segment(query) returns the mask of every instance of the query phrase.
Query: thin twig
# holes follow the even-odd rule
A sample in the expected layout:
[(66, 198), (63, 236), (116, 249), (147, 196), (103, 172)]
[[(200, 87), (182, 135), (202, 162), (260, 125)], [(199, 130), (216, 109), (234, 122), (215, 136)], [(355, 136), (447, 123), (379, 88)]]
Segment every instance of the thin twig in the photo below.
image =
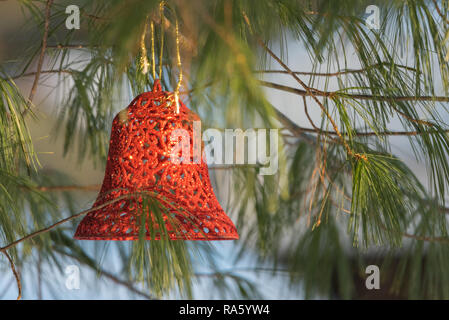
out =
[[(96, 271), (97, 271), (104, 276), (117, 284), (121, 285), (125, 287), (131, 291), (149, 300), (153, 300), (155, 299), (151, 296), (135, 288), (131, 283), (121, 279), (110, 273), (109, 272), (99, 268), (98, 266), (95, 266)], [(66, 252), (57, 248), (54, 248), (55, 251), (63, 255), (71, 258), (76, 260), (81, 263), (88, 265), (87, 263), (82, 261), (77, 257), (76, 256)]]
[[(325, 77), (331, 77), (349, 74), (360, 73), (366, 72), (367, 70), (375, 68), (380, 66), (387, 65), (392, 65), (388, 62), (384, 62), (369, 66), (365, 68), (357, 69), (347, 69), (334, 72), (326, 72), (328, 73), (316, 72), (294, 71), (292, 72), (298, 75), (316, 76)], [(290, 74), (285, 70), (256, 70), (255, 73), (263, 73), (270, 74), (274, 73), (279, 74)], [(392, 66), (405, 69), (409, 71), (417, 72), (417, 69), (404, 65), (395, 64)]]
[(376, 96), (365, 94), (351, 94), (343, 93), (336, 91), (321, 91), (310, 87), (310, 92), (303, 90), (279, 84), (271, 82), (264, 81), (260, 81), (261, 85), (271, 88), (280, 90), (288, 92), (302, 96), (314, 96), (329, 97), (342, 96), (353, 99), (362, 100), (387, 101), (387, 102), (410, 101), (426, 101), (445, 102), (449, 102), (449, 97), (439, 96), (400, 96), (390, 97), (380, 96)]
[(30, 93), (28, 100), (28, 107), (23, 110), (22, 114), (23, 118), (27, 113), (30, 108), (31, 108), (32, 104), (36, 91), (39, 80), (40, 75), (43, 64), (46, 49), (49, 30), (50, 11), (53, 0), (47, 0), (46, 8), (45, 10), (45, 14), (44, 33), (42, 41), (41, 51), (38, 62), (37, 69), (35, 77)]
[[(430, 242), (449, 243), (449, 237), (435, 237), (425, 236), (415, 235), (407, 233), (400, 232), (399, 234), (403, 237), (413, 239), (419, 241)], [(380, 225), (382, 229), (386, 230), (387, 231), (391, 231), (395, 232), (395, 231), (388, 228), (382, 223)]]
[[(73, 71), (69, 69), (61, 69), (59, 70), (44, 70), (40, 71), (40, 75), (45, 74), (59, 74), (63, 73), (68, 74), (73, 74)], [(11, 79), (15, 79), (32, 76), (36, 76), (37, 74), (37, 72), (28, 72), (30, 73), (25, 73), (17, 75), (10, 77)]]
[(315, 145), (315, 143), (314, 139), (309, 135), (304, 133), (307, 132), (316, 133), (315, 129), (303, 128), (299, 126), (281, 112), (275, 108), (274, 108), (277, 118), (290, 132), (296, 136), (300, 136), (310, 143)]
[(7, 252), (6, 250), (4, 251), (2, 251), (7, 258), (9, 262), (13, 273), (16, 280), (18, 289), (18, 293), (17, 300), (20, 300), (22, 296), (22, 288), (20, 278), (18, 273), (15, 268), (14, 264), (11, 258)]
[(446, 24), (449, 24), (449, 19), (445, 16), (443, 14), (439, 7), (437, 2), (436, 0), (432, 0), (437, 12)]
[[(428, 101), (449, 102), (449, 97), (435, 96), (410, 96), (388, 97), (354, 94), (342, 94), (336, 91), (330, 92), (316, 90), (311, 88), (313, 91), (315, 96), (332, 97), (336, 96), (341, 95), (347, 98), (366, 100), (389, 101), (389, 102), (400, 101)], [(299, 95), (304, 97), (310, 95), (309, 93), (303, 90), (275, 83), (264, 81), (260, 81), (261, 85), (272, 88), (288, 92)], [(396, 112), (410, 121), (413, 122), (429, 126), (434, 126), (434, 124), (428, 121), (419, 119), (414, 119), (410, 117), (403, 112), (399, 110), (393, 105), (391, 106)], [(420, 133), (413, 134), (413, 131), (411, 135), (416, 135)]]
[(420, 241), (431, 242), (449, 243), (449, 237), (434, 237), (422, 236), (414, 235), (406, 233), (403, 233), (402, 235), (407, 238), (409, 238)]
[[(317, 127), (314, 123), (312, 119), (309, 114), (307, 105), (306, 98), (307, 97), (303, 96), (304, 110), (310, 124), (312, 125), (313, 129), (306, 130), (309, 132), (316, 131), (312, 133), (317, 133), (318, 135), (325, 134), (329, 135), (329, 133), (331, 133), (330, 135), (336, 135), (336, 132), (334, 132), (323, 130)], [(332, 142), (337, 143), (339, 143), (340, 142), (333, 138), (329, 138)], [(307, 131), (303, 129), (309, 129), (307, 128), (299, 127), (298, 125), (297, 129), (299, 129), (304, 132), (305, 131)]]
[(76, 190), (87, 191), (95, 191), (99, 190), (101, 186), (96, 184), (97, 185), (86, 185), (82, 186), (74, 185), (52, 186), (40, 186), (33, 188), (39, 191), (45, 191), (43, 192), (50, 191), (72, 191)]
[(58, 44), (56, 45), (47, 45), (47, 49), (75, 49), (92, 48), (96, 46), (93, 46), (81, 44)]
[(307, 105), (306, 98), (307, 97), (303, 96), (304, 112), (305, 110), (306, 117), (307, 117), (309, 122), (314, 129), (321, 132), (321, 129), (316, 126), (313, 121), (309, 114)]
[(87, 210), (82, 211), (78, 213), (61, 220), (53, 224), (48, 227), (36, 231), (5, 246), (0, 248), (0, 252), (5, 252), (9, 249), (15, 246), (24, 241), (35, 237), (41, 234), (45, 233), (62, 224), (69, 221), (79, 217), (87, 214), (93, 211), (98, 210), (109, 205), (121, 200), (135, 196), (141, 195), (145, 192), (136, 192), (120, 196), (113, 200), (106, 202), (101, 205), (92, 208)]
[[(419, 131), (393, 131), (385, 130), (387, 131), (371, 132), (366, 132), (354, 131), (351, 136), (416, 136), (429, 134), (440, 133), (440, 132), (435, 130), (433, 131), (417, 132)], [(305, 132), (330, 135), (337, 136), (339, 135), (336, 132), (327, 130), (311, 128), (296, 126), (296, 130), (292, 133), (297, 134)], [(339, 132), (344, 136), (348, 136), (348, 132)], [(448, 129), (441, 132), (449, 133), (449, 129)]]
[(102, 17), (87, 13), (88, 12), (82, 11), (82, 16), (84, 16), (91, 19), (95, 20), (106, 21), (111, 20), (110, 18)]

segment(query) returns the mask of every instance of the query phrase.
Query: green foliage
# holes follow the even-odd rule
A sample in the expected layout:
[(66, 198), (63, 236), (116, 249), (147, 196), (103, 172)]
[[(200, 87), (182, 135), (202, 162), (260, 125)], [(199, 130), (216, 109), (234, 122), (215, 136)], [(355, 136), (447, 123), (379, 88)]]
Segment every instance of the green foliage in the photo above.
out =
[(424, 191), (412, 172), (397, 159), (379, 154), (370, 153), (366, 161), (358, 160), (353, 164), (352, 201), (350, 230), (354, 235), (354, 241), (356, 246), (359, 229), (361, 229), (363, 241), (368, 245), (373, 243), (378, 245), (383, 244), (400, 245), (402, 241), (402, 235), (405, 231), (414, 209), (414, 199), (409, 197), (411, 195), (422, 198)]
[[(166, 1), (163, 25), (159, 19), (159, 0), (107, 1), (80, 1), (82, 27), (81, 31), (65, 30), (65, 1), (55, 1), (51, 11), (46, 71), (58, 72), (63, 89), (55, 132), (64, 135), (64, 154), (76, 154), (79, 159), (105, 164), (112, 117), (125, 106), (117, 103), (150, 89), (155, 77), (161, 77), (165, 90), (174, 90), (181, 71), (177, 66), (174, 27), (178, 19), (180, 32), (184, 99), (203, 118), (204, 126), (285, 128), (280, 147), (280, 171), (272, 176), (259, 176), (259, 166), (234, 168), (226, 177), (229, 181), (227, 212), (235, 213), (241, 240), (236, 262), (250, 250), (257, 255), (256, 263), (264, 263), (275, 272), (287, 270), (292, 288), (302, 288), (307, 297), (357, 297), (357, 277), (373, 258), (396, 279), (390, 291), (398, 297), (419, 298), (449, 298), (446, 271), (449, 266), (446, 201), (449, 178), (449, 150), (447, 97), (449, 69), (446, 56), (449, 31), (447, 5), (437, 0), (442, 18), (431, 1), (374, 1), (380, 8), (380, 30), (369, 30), (364, 23), (365, 1), (303, 1), (285, 0), (243, 1), (227, 0), (205, 1)], [(12, 80), (24, 76), (40, 52), (45, 16), (42, 9), (46, 2), (21, 0), (22, 11), (29, 18), (30, 44), (18, 59), (0, 64), (0, 231), (2, 246), (80, 210), (80, 197), (73, 192), (45, 192), (40, 188), (68, 184), (68, 178), (39, 168), (25, 117), (34, 116), (32, 107)], [(169, 240), (162, 229), (161, 240), (145, 242), (144, 237), (132, 243), (81, 244), (69, 238), (77, 221), (24, 242), (12, 251), (24, 270), (35, 262), (35, 249), (43, 262), (61, 269), (61, 259), (74, 259), (98, 273), (103, 272), (100, 256), (117, 252), (123, 265), (118, 275), (130, 283), (141, 282), (152, 297), (165, 297), (175, 294), (192, 298), (194, 280), (217, 288), (217, 296), (252, 298), (260, 296), (256, 284), (235, 271), (222, 270), (214, 264), (215, 254), (212, 246)], [(310, 61), (310, 74), (297, 75), (313, 90), (322, 105), (306, 96), (309, 108), (320, 108), (321, 121), (306, 133), (291, 118), (279, 116), (280, 105), (268, 101), (260, 81), (261, 72), (273, 64), (272, 57), (257, 43), (258, 36), (286, 63), (293, 61), (292, 46), (298, 44), (307, 51)], [(393, 123), (401, 123), (408, 139), (417, 161), (428, 166), (429, 188), (423, 186), (411, 168), (401, 161), (389, 133)], [(147, 17), (155, 22), (156, 72), (161, 65), (162, 74), (141, 74), (140, 38)], [(141, 225), (164, 225), (162, 217), (171, 217), (163, 200), (147, 197), (143, 206)], [(150, 37), (147, 33), (148, 60), (152, 60)], [(198, 272), (200, 260), (212, 272)], [(307, 91), (302, 84), (295, 82), (295, 89)], [(360, 66), (358, 70), (348, 70), (348, 66)], [(217, 190), (226, 187), (219, 181)], [(444, 91), (443, 99), (435, 98)], [(299, 111), (302, 118), (309, 116)]]
[(14, 172), (17, 168), (17, 162), (24, 161), (28, 167), (33, 167), (37, 164), (31, 141), (30, 134), (24, 120), (24, 113), (29, 107), (14, 82), (10, 79), (0, 79), (0, 121), (2, 129), (0, 136), (0, 146), (2, 151), (0, 157), (1, 168), (8, 173)]

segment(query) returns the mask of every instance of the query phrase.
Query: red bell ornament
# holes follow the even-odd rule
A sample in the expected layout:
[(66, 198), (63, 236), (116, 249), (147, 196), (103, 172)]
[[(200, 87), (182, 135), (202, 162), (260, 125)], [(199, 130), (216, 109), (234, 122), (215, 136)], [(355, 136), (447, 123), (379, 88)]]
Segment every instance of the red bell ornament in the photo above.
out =
[[(147, 192), (157, 198), (166, 209), (162, 215), (169, 238), (173, 240), (229, 240), (238, 239), (237, 230), (216, 199), (209, 177), (208, 168), (202, 157), (196, 161), (177, 161), (172, 161), (171, 154), (176, 143), (171, 137), (174, 130), (183, 129), (189, 133), (191, 142), (193, 141), (193, 121), (199, 121), (199, 117), (185, 106), (181, 101), (176, 105), (174, 93), (162, 91), (159, 80), (156, 80), (152, 92), (146, 92), (136, 97), (128, 107), (115, 116), (113, 122), (106, 171), (101, 190), (93, 206), (98, 207), (119, 198), (119, 200), (87, 214), (78, 226), (74, 238), (82, 240), (139, 240), (139, 229), (145, 227), (146, 239), (160, 239), (160, 229), (157, 223), (141, 223), (143, 200), (139, 194)], [(194, 146), (190, 143), (190, 158), (194, 158)], [(148, 215), (153, 222), (156, 220), (152, 213)], [(129, 193), (129, 198), (121, 199)]]

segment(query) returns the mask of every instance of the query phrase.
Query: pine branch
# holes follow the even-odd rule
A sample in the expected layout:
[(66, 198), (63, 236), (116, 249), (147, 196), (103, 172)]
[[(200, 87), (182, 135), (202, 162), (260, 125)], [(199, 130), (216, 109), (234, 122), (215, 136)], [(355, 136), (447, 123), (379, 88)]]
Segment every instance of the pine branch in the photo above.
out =
[(428, 242), (432, 242), (449, 243), (449, 237), (437, 237), (421, 236), (405, 233), (401, 234), (406, 238), (410, 238), (415, 240)]
[[(392, 131), (386, 130), (388, 131), (370, 132), (364, 132), (356, 131), (350, 134), (354, 136), (360, 136), (358, 137), (367, 136), (414, 136), (432, 134), (439, 134), (442, 132), (436, 131), (428, 131), (424, 132), (412, 131)], [(326, 130), (313, 128), (309, 128), (298, 126), (296, 126), (293, 133), (302, 136), (302, 133), (305, 132), (320, 134), (330, 135), (334, 136), (338, 136), (337, 132)], [(344, 136), (348, 136), (348, 132), (339, 132)], [(442, 131), (449, 134), (449, 129)]]
[(208, 273), (209, 272), (198, 272), (194, 274), (194, 276), (199, 277), (221, 277), (230, 274), (241, 272), (256, 272), (272, 274), (279, 273), (286, 275), (298, 273), (299, 275), (299, 272), (291, 271), (293, 270), (275, 268), (263, 267), (235, 267), (235, 268), (217, 271)]
[[(359, 73), (363, 73), (371, 69), (381, 66), (390, 66), (393, 64), (386, 62), (380, 63), (369, 66), (365, 68), (357, 69), (347, 69), (339, 71), (326, 73), (314, 72), (297, 71), (293, 71), (294, 74), (301, 75), (318, 76), (327, 77), (331, 77), (349, 74)], [(289, 72), (285, 70), (256, 70), (255, 73), (278, 74), (289, 74)], [(395, 64), (392, 66), (405, 69), (409, 71), (417, 72), (417, 69), (404, 65)]]
[(89, 213), (107, 206), (108, 205), (115, 203), (124, 199), (128, 199), (134, 197), (141, 196), (145, 194), (153, 194), (150, 192), (136, 192), (120, 196), (113, 200), (103, 203), (103, 204), (70, 216), (55, 223), (45, 228), (38, 230), (27, 235), (0, 248), (0, 252), (5, 254), (10, 262), (12, 270), (16, 279), (18, 286), (19, 290), (19, 294), (18, 299), (22, 298), (21, 297), (21, 285), (19, 276), (16, 270), (12, 261), (7, 252), (7, 250), (16, 246), (24, 241), (31, 239), (37, 236), (45, 233), (50, 231), (56, 227), (62, 224)]
[[(432, 132), (402, 131), (390, 131), (373, 132), (359, 132), (357, 131), (352, 134), (355, 136), (415, 136), (423, 134), (431, 134)], [(297, 94), (304, 97), (310, 96), (306, 91), (270, 82), (260, 81), (264, 86)], [(308, 128), (295, 125), (296, 128), (295, 132), (302, 136), (301, 132), (317, 133), (321, 133), (338, 136), (337, 132), (324, 130), (317, 128)], [(69, 69), (61, 69), (59, 70), (42, 70), (39, 74), (59, 74), (63, 73), (68, 74), (73, 74), (73, 71)], [(38, 72), (32, 72), (10, 77), (14, 79), (31, 76), (35, 76)], [(324, 92), (326, 97), (334, 96), (338, 94), (337, 92)], [(413, 97), (413, 99), (427, 101), (431, 97)], [(410, 121), (423, 122), (428, 125), (432, 125), (431, 123), (421, 120), (408, 118)], [(362, 95), (357, 95), (345, 94), (345, 96), (356, 98), (362, 97)], [(195, 88), (187, 91), (181, 92), (181, 94), (187, 94), (197, 90)], [(404, 97), (396, 97), (391, 100), (404, 101)], [(449, 98), (441, 97), (435, 97), (437, 100), (442, 101)], [(375, 97), (371, 96), (373, 100), (386, 100), (379, 97)], [(369, 95), (363, 95), (363, 99), (369, 99)], [(323, 91), (318, 91), (316, 95), (320, 96)], [(298, 74), (305, 74), (304, 72), (298, 72)], [(285, 118), (280, 121), (285, 123)], [(398, 111), (401, 115), (406, 116), (399, 111)], [(342, 132), (344, 136), (348, 133)], [(449, 133), (449, 129), (444, 131)], [(281, 113), (277, 112), (278, 116)], [(412, 96), (408, 99), (411, 100)], [(308, 116), (308, 117), (310, 121), (310, 116)]]
[(113, 200), (106, 202), (101, 205), (92, 208), (87, 210), (85, 210), (61, 220), (45, 228), (38, 230), (27, 235), (0, 248), (0, 252), (5, 252), (9, 249), (17, 245), (22, 242), (30, 239), (42, 234), (50, 231), (56, 227), (62, 224), (89, 213), (102, 208), (119, 201), (124, 199), (128, 199), (132, 197), (137, 196), (144, 194), (151, 194), (147, 192), (136, 192), (120, 196)]
[(321, 131), (321, 129), (316, 126), (313, 121), (310, 115), (309, 115), (307, 103), (306, 98), (304, 95), (303, 97), (304, 111), (309, 122), (315, 131)]
[(401, 96), (391, 97), (377, 96), (365, 94), (349, 94), (343, 93), (336, 91), (321, 91), (317, 89), (310, 88), (310, 92), (303, 90), (275, 83), (264, 81), (260, 81), (261, 85), (271, 88), (276, 89), (295, 94), (302, 96), (317, 96), (329, 98), (339, 96), (341, 96), (352, 99), (365, 100), (383, 101), (390, 102), (413, 101), (424, 101), (445, 102), (449, 102), (449, 97), (439, 96)]
[[(433, 132), (402, 131), (392, 131), (370, 132), (357, 132), (357, 131), (352, 134), (355, 136), (414, 136), (424, 134), (429, 134)], [(309, 96), (306, 91), (269, 82), (261, 81), (262, 85), (268, 87), (282, 90), (297, 94), (298, 94), (304, 97)], [(338, 136), (336, 132), (332, 131), (328, 131), (317, 128), (310, 128), (302, 127), (295, 125), (296, 129), (292, 131), (294, 131), (302, 136), (301, 132), (317, 133), (321, 133)], [(61, 69), (59, 70), (42, 70), (39, 74), (61, 74), (59, 73), (71, 74), (74, 72), (69, 69)], [(11, 79), (14, 79), (31, 76), (35, 76), (37, 72), (31, 72), (11, 77)], [(194, 88), (188, 91), (182, 92), (180, 94), (186, 94), (198, 90)], [(334, 92), (326, 92), (326, 96), (331, 96), (337, 94)], [(411, 121), (421, 121), (423, 120), (409, 119)], [(344, 132), (342, 132), (343, 135), (348, 135)], [(416, 97), (417, 101), (421, 97)], [(427, 97), (423, 97), (421, 98), (427, 99)], [(449, 129), (445, 131), (449, 133)], [(285, 123), (284, 119), (281, 121)], [(279, 112), (277, 112), (277, 113), (279, 117)], [(308, 117), (310, 121), (310, 116), (308, 116)], [(297, 73), (300, 74), (305, 74), (303, 73)], [(436, 97), (439, 98), (444, 98), (442, 97)]]

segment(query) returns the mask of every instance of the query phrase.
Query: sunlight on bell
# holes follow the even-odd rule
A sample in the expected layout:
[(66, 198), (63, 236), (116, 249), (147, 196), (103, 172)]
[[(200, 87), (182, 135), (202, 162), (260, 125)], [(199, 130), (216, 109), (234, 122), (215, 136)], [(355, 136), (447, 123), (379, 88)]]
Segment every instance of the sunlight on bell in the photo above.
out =
[[(180, 110), (179, 115), (173, 108), (168, 108), (163, 104), (167, 96), (171, 96), (172, 92), (162, 91), (160, 81), (156, 79), (152, 91), (143, 93), (135, 98), (123, 112), (129, 115), (128, 122), (137, 125), (127, 126), (121, 122), (120, 115), (114, 118), (111, 130), (111, 139), (105, 175), (102, 186), (93, 207), (104, 206), (88, 213), (79, 224), (74, 237), (80, 240), (116, 240), (123, 241), (140, 239), (141, 218), (144, 210), (149, 222), (145, 223), (145, 239), (150, 240), (160, 240), (167, 235), (172, 240), (235, 240), (239, 238), (236, 228), (219, 203), (213, 191), (209, 177), (207, 163), (203, 161), (194, 166), (175, 163), (169, 159), (174, 145), (168, 143), (173, 132), (182, 129), (187, 137), (187, 146), (193, 138), (193, 121), (200, 121), (199, 116), (189, 109), (179, 100)], [(154, 210), (146, 205), (141, 198), (130, 195), (136, 192), (151, 194), (160, 210)], [(157, 221), (152, 223), (152, 217), (156, 220), (158, 214), (162, 214), (162, 219), (165, 223), (164, 229)], [(193, 157), (193, 148), (187, 148), (188, 152), (181, 160)], [(118, 199), (130, 194), (129, 199)], [(170, 120), (170, 125), (166, 125)]]

